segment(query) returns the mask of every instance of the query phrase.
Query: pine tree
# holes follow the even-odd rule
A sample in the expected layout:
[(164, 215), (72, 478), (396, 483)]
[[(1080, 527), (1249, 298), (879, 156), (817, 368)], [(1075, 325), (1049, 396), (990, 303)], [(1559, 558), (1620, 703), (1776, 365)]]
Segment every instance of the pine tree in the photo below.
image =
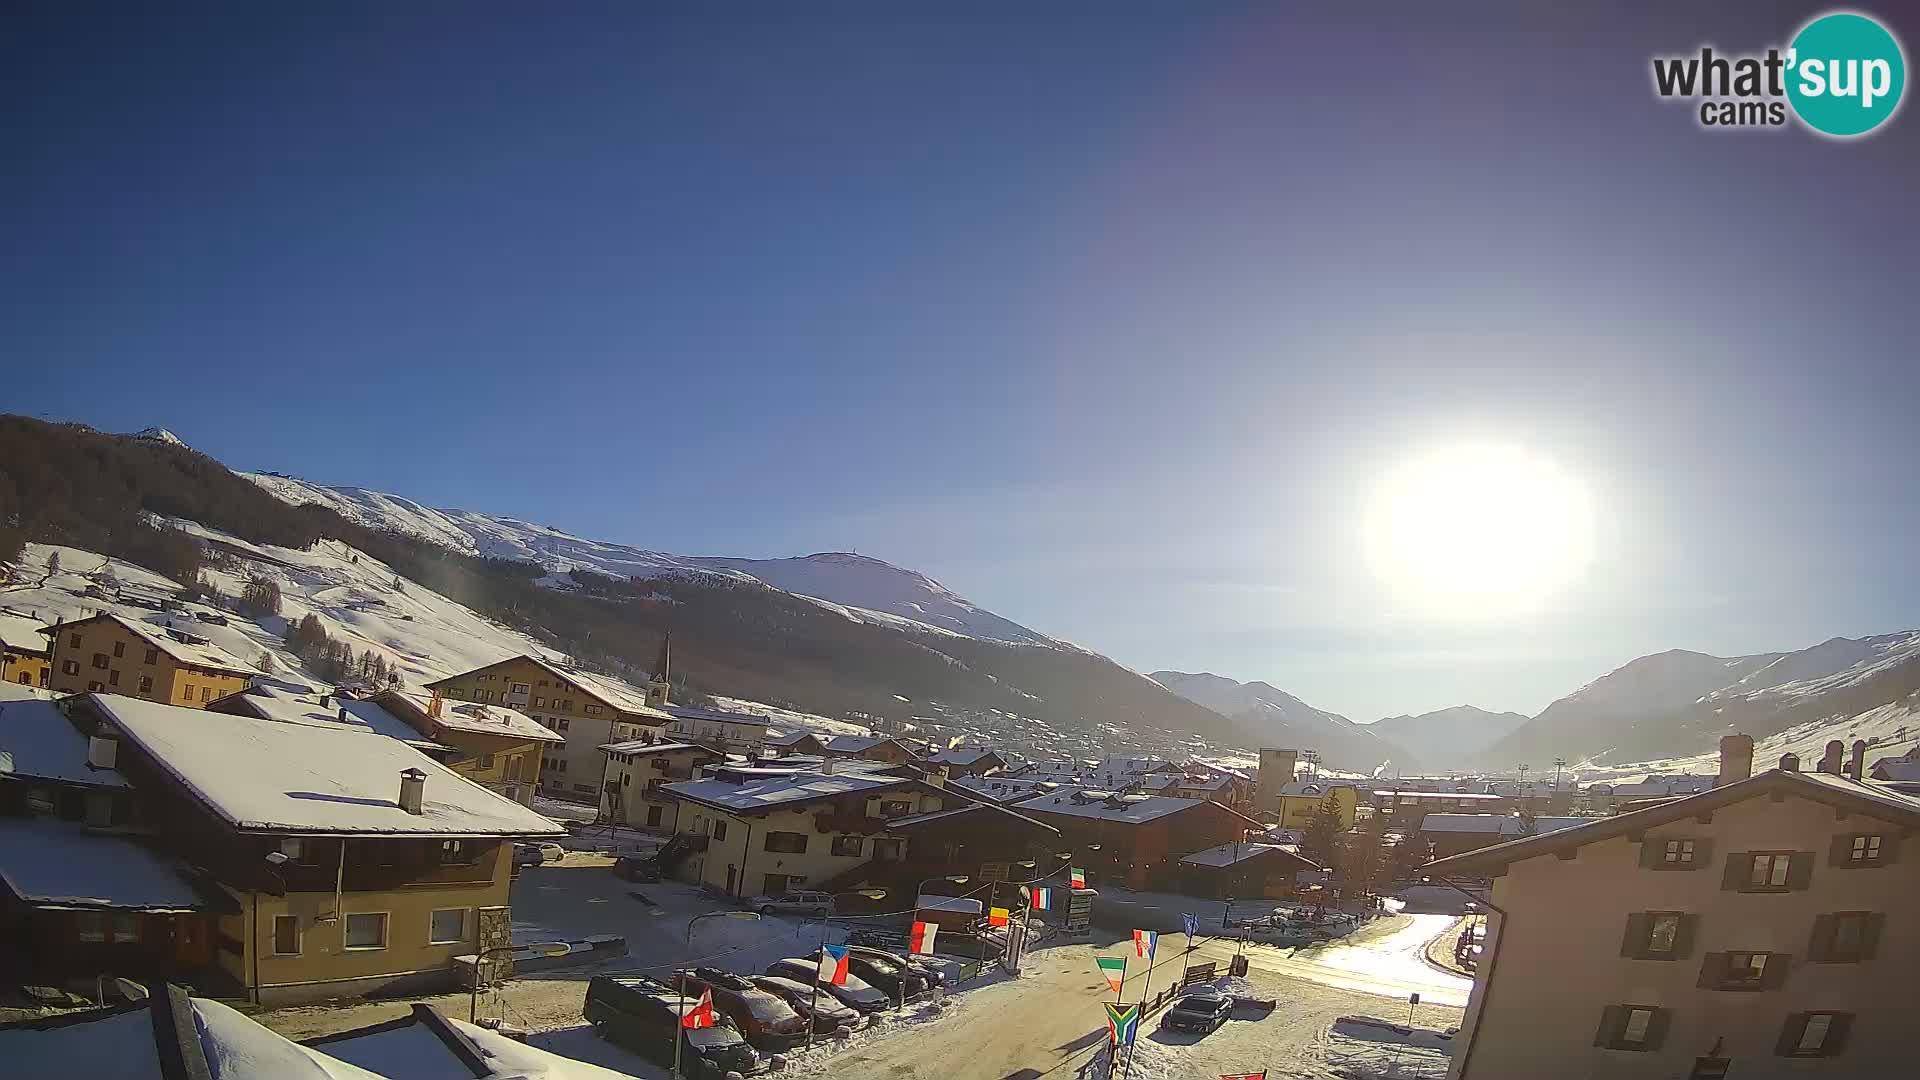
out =
[(56, 574), (60, 572), (62, 567), (62, 563), (58, 551), (49, 553), (47, 560), (48, 570), (49, 574)]
[(1334, 864), (1339, 834), (1341, 830), (1340, 813), (1341, 805), (1338, 796), (1330, 791), (1322, 800), (1309, 821), (1303, 836), (1300, 851), (1301, 855), (1321, 866), (1330, 866)]
[(1518, 826), (1521, 835), (1528, 836), (1534, 835), (1538, 832), (1537, 816), (1531, 804), (1524, 804), (1518, 812)]

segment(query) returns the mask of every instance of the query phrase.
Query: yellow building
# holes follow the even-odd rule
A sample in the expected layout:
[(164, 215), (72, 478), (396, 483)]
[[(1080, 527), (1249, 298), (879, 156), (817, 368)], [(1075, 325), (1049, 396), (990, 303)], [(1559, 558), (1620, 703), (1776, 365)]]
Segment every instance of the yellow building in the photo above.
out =
[(598, 748), (604, 744), (642, 739), (662, 740), (662, 733), (676, 718), (647, 703), (647, 693), (619, 681), (523, 654), (428, 684), (428, 689), (441, 691), (449, 700), (504, 706), (518, 711), (561, 736), (563, 744), (549, 748), (537, 776), (539, 788), (544, 793), (590, 802), (598, 800), (603, 784), (606, 760)]
[(51, 668), (50, 646), (48, 638), (40, 633), (44, 621), (11, 612), (0, 612), (0, 681), (43, 688), (48, 686)]
[(479, 955), (496, 970), (511, 942), (509, 898), (513, 840), (564, 835), (549, 819), (470, 782), (395, 738), (350, 728), (274, 722), (207, 711), (184, 716), (175, 707), (98, 693), (74, 701), (88, 732), (115, 744), (115, 769), (133, 784), (142, 808), (141, 819), (169, 848), (189, 857), (231, 900), (216, 920), (211, 963), (256, 1001), (272, 1004), (383, 992), (410, 993), (452, 988), (468, 968), (455, 958)]
[(1332, 799), (1337, 810), (1340, 830), (1345, 831), (1354, 825), (1358, 803), (1358, 790), (1351, 784), (1309, 779), (1284, 785), (1278, 791), (1278, 824), (1281, 828), (1304, 829), (1324, 802)]
[(375, 694), (360, 704), (382, 708), (428, 739), (458, 751), (445, 762), (456, 772), (519, 803), (530, 806), (539, 782), (545, 753), (564, 744), (565, 738), (515, 709), (502, 705), (455, 701), (403, 690), (387, 690)]
[(134, 622), (115, 614), (103, 613), (88, 618), (47, 626), (41, 631), (51, 639), (49, 688), (62, 693), (97, 692), (126, 695), (195, 709), (246, 687), (256, 673), (204, 638), (184, 631)]

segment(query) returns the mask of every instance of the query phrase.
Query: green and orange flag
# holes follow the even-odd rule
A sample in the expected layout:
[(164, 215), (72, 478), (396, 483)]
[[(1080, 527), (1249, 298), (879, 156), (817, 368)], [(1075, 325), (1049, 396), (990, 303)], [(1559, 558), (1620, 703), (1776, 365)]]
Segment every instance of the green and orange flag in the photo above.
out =
[(1077, 867), (1069, 867), (1070, 881), (1070, 886), (1075, 889), (1080, 889), (1085, 887), (1086, 880), (1084, 870)]
[(1096, 964), (1110, 986), (1116, 993), (1120, 992), (1125, 978), (1126, 960), (1125, 956), (1095, 956)]

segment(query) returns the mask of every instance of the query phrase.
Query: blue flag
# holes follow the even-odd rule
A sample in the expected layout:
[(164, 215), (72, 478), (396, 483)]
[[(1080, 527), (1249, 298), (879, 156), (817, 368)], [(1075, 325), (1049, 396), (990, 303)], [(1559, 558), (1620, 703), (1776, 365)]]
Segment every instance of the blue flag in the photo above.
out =
[(1197, 915), (1193, 913), (1183, 913), (1182, 916), (1185, 933), (1189, 938), (1196, 935), (1199, 925), (1199, 920)]

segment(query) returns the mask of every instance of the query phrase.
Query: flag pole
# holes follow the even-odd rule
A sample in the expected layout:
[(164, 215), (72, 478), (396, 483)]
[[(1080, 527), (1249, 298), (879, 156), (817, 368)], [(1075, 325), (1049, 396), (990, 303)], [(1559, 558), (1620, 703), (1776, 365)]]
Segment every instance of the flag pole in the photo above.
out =
[(824, 962), (824, 939), (816, 959), (816, 970), (809, 1007), (809, 1023), (805, 1047), (810, 1050), (814, 1035), (814, 1028), (816, 1023), (819, 988), (819, 968)]

